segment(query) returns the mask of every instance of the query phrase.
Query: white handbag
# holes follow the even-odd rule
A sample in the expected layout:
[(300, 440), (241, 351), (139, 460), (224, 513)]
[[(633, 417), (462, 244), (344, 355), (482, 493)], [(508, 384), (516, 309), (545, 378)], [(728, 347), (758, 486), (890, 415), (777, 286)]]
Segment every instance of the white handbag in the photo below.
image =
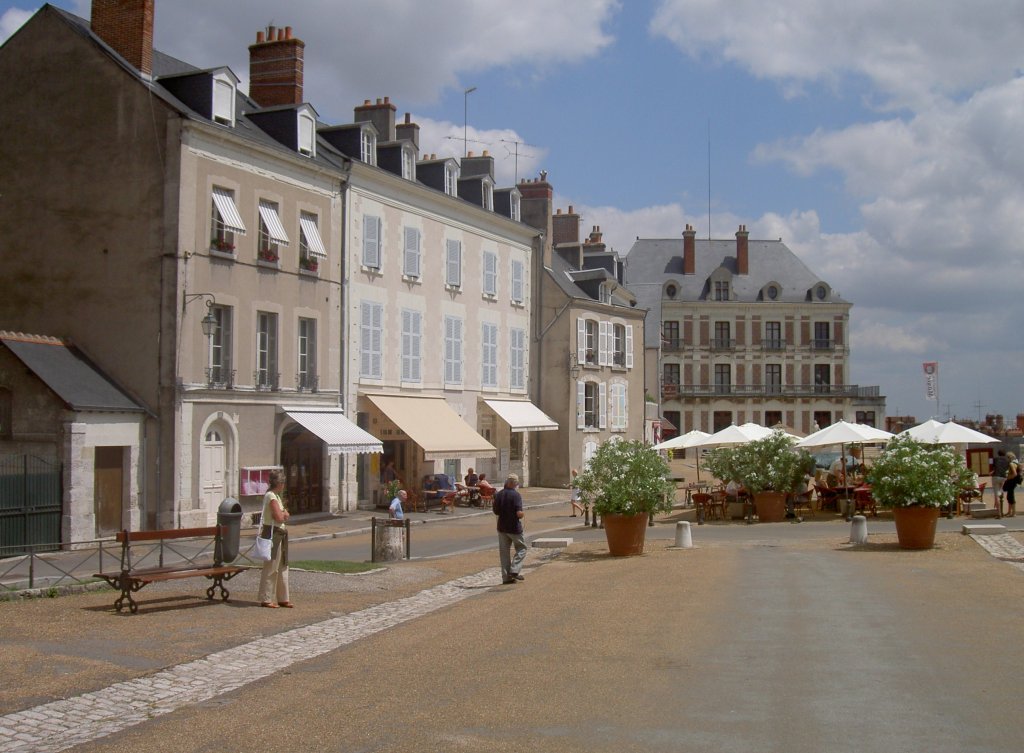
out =
[(268, 538), (264, 538), (258, 534), (256, 539), (252, 554), (254, 560), (264, 562), (270, 561), (272, 557), (273, 527), (271, 527), (271, 536)]

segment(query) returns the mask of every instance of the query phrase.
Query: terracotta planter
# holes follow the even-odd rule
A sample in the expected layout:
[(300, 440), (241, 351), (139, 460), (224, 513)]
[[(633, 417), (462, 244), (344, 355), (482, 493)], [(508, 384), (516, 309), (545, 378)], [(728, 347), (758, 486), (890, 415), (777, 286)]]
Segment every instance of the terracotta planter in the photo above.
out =
[(754, 495), (754, 502), (757, 516), (760, 522), (768, 523), (781, 522), (785, 519), (785, 515), (786, 509), (785, 504), (787, 495), (785, 493), (773, 491), (764, 491)]
[(910, 506), (912, 507), (894, 507), (893, 512), (899, 546), (904, 549), (920, 550), (932, 548), (934, 544), (937, 521), (940, 510), (936, 507), (932, 507)]
[(642, 554), (644, 550), (645, 536), (649, 518), (647, 512), (634, 515), (608, 514), (601, 516), (605, 531), (611, 556), (626, 556)]

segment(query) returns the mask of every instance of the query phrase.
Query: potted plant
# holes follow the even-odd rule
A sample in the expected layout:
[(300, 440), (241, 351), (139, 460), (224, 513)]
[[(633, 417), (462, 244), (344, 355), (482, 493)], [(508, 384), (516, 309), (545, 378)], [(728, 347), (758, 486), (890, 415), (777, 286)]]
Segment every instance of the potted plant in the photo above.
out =
[(301, 269), (311, 272), (316, 272), (318, 269), (318, 260), (312, 256), (302, 255), (299, 260), (299, 264)]
[(225, 239), (215, 237), (211, 239), (211, 248), (224, 253), (233, 253), (235, 248), (234, 244)]
[(276, 251), (272, 248), (260, 248), (258, 251), (258, 259), (265, 262), (272, 263), (278, 262), (279, 257)]
[(716, 477), (724, 481), (736, 481), (752, 496), (759, 520), (763, 522), (781, 522), (785, 517), (787, 496), (806, 487), (806, 480), (809, 469), (813, 468), (813, 458), (804, 450), (793, 447), (794, 439), (780, 430), (775, 430), (769, 436), (732, 448), (720, 448), (712, 451), (704, 461), (704, 467)]
[(584, 497), (590, 501), (596, 514), (601, 514), (611, 555), (616, 556), (642, 553), (649, 516), (654, 513), (671, 511), (674, 485), (669, 479), (670, 471), (666, 462), (653, 447), (639, 440), (613, 439), (602, 443), (578, 479), (578, 485)]
[(892, 508), (900, 547), (907, 549), (927, 549), (933, 546), (940, 508), (945, 505), (954, 505), (961, 490), (973, 485), (973, 474), (951, 446), (924, 444), (907, 435), (900, 435), (890, 441), (884, 451), (868, 471), (867, 481), (871, 486), (872, 497), (880, 504)]

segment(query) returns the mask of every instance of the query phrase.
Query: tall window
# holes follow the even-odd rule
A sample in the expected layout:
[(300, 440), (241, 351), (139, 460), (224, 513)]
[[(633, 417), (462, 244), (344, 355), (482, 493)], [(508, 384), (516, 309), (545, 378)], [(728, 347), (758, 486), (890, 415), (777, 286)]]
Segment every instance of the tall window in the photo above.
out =
[(361, 129), (361, 161), (368, 165), (376, 165), (376, 136), (367, 128)]
[(305, 114), (298, 115), (298, 151), (307, 156), (315, 156), (315, 122), (313, 118)]
[(624, 431), (627, 427), (627, 386), (623, 383), (612, 383), (609, 390), (610, 414), (611, 419), (610, 424), (611, 431)]
[(498, 367), (498, 325), (484, 322), (482, 326), (482, 346), (481, 350), (482, 366), (481, 382), (483, 387), (498, 387)]
[(317, 271), (320, 259), (326, 258), (326, 251), (319, 233), (317, 215), (301, 211), (300, 216), (299, 267), (311, 271)]
[(876, 415), (875, 411), (856, 411), (855, 418), (856, 423), (867, 425), (872, 427), (876, 427)]
[(731, 392), (731, 366), (728, 364), (716, 364), (714, 368), (714, 375), (716, 391), (720, 393), (727, 393)]
[(461, 242), (458, 240), (448, 239), (446, 245), (446, 270), (445, 277), (446, 285), (457, 288), (461, 286)]
[(716, 281), (714, 284), (714, 300), (719, 301), (728, 301), (730, 297), (730, 285), (728, 281)]
[(482, 282), (484, 295), (493, 296), (497, 296), (497, 273), (498, 265), (497, 254), (486, 250), (483, 254), (483, 278)]
[(731, 329), (730, 322), (726, 321), (716, 321), (714, 324), (714, 338), (712, 342), (712, 348), (725, 349), (731, 347)]
[(444, 353), (445, 383), (455, 385), (462, 384), (463, 378), (462, 374), (463, 354), (463, 319), (453, 316), (445, 316), (445, 348)]
[(585, 319), (585, 362), (588, 364), (598, 364), (598, 339), (599, 323), (595, 320)]
[(764, 416), (765, 420), (764, 425), (768, 427), (772, 427), (782, 423), (782, 411), (765, 411)]
[(626, 366), (626, 338), (626, 327), (621, 324), (613, 324), (613, 364), (617, 366)]
[(767, 393), (772, 394), (779, 394), (782, 390), (782, 364), (767, 364), (765, 367), (765, 388)]
[(297, 387), (301, 390), (315, 391), (318, 387), (316, 331), (316, 320), (309, 318), (298, 318), (298, 342)]
[(514, 328), (510, 330), (510, 389), (521, 389), (525, 387), (525, 365), (526, 331), (523, 329)]
[(382, 378), (382, 350), (383, 304), (363, 300), (361, 305), (360, 340), (360, 377), (378, 379)]
[(402, 381), (415, 382), (421, 382), (421, 333), (422, 315), (419, 311), (403, 309), (401, 313), (402, 321), (402, 338), (401, 342), (402, 370), (401, 375)]
[(234, 125), (235, 85), (227, 77), (215, 76), (214, 81), (213, 106), (213, 119), (217, 122), (228, 125)]
[(518, 222), (521, 217), (521, 202), (519, 194), (516, 192), (512, 192), (510, 196), (510, 213), (511, 219)]
[(733, 423), (731, 411), (714, 411), (712, 415), (713, 427), (712, 431), (717, 432), (728, 427)]
[(420, 231), (416, 228), (406, 227), (404, 230), (404, 254), (403, 275), (410, 278), (419, 278), (421, 273), (420, 268), (421, 252), (420, 247)]
[(489, 211), (493, 211), (493, 184), (486, 180), (482, 181), (483, 201), (483, 208)]
[(816, 349), (828, 349), (831, 347), (830, 328), (829, 322), (814, 322), (814, 340), (811, 346)]
[(514, 259), (511, 263), (511, 299), (513, 303), (521, 304), (524, 300), (524, 266), (522, 262)]
[(272, 390), (277, 390), (279, 386), (278, 353), (277, 337), (278, 329), (278, 316), (275, 312), (257, 312), (257, 335), (256, 352), (257, 356), (255, 380), (257, 389)]
[(259, 203), (259, 213), (260, 219), (259, 228), (258, 257), (261, 261), (272, 262), (278, 262), (280, 255), (280, 246), (289, 244), (289, 240), (281, 222), (277, 204), (262, 199)]
[(678, 386), (681, 382), (681, 378), (680, 363), (665, 363), (663, 366), (663, 384)]
[(814, 366), (814, 388), (815, 392), (824, 393), (828, 393), (831, 389), (830, 366), (827, 364), (819, 364)]
[(599, 409), (600, 405), (599, 386), (598, 382), (586, 381), (584, 385), (583, 422), (585, 427), (590, 428), (599, 428)]
[(362, 265), (368, 268), (377, 270), (381, 269), (381, 218), (373, 215), (363, 215), (363, 242)]
[(410, 148), (403, 148), (401, 151), (401, 157), (402, 163), (401, 167), (402, 171), (402, 177), (408, 180), (415, 180), (416, 175), (415, 158)]
[(832, 415), (830, 411), (815, 411), (813, 414), (813, 420), (816, 425), (816, 430), (824, 428), (832, 424)]
[(445, 167), (445, 193), (450, 196), (458, 196), (458, 189), (459, 167), (453, 162), (449, 162)]
[(245, 228), (235, 203), (233, 191), (215, 186), (212, 190), (211, 211), (211, 249), (224, 254), (234, 254), (235, 248), (235, 234), (245, 234)]
[(782, 338), (781, 322), (775, 321), (769, 321), (765, 323), (765, 330), (764, 339), (762, 343), (762, 348), (770, 350), (781, 350), (785, 347)]
[(662, 326), (663, 330), (662, 335), (662, 342), (664, 348), (671, 349), (675, 349), (681, 346), (679, 331), (679, 321), (664, 321)]
[(229, 388), (233, 385), (234, 377), (231, 354), (232, 350), (232, 308), (228, 306), (215, 305), (210, 307), (210, 312), (214, 319), (215, 323), (209, 342), (209, 365), (207, 375), (207, 382), (209, 386), (214, 387)]

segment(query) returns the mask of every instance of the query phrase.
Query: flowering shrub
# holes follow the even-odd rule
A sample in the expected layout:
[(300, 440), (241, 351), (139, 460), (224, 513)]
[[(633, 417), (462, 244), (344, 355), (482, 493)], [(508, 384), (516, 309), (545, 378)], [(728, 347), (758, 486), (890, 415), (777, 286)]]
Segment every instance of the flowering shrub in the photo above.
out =
[(670, 471), (666, 461), (649, 445), (639, 440), (610, 440), (601, 444), (583, 472), (578, 478), (578, 485), (583, 495), (593, 503), (595, 511), (600, 514), (634, 514), (671, 511), (675, 485), (668, 479)]
[(300, 256), (299, 262), (300, 268), (308, 271), (315, 272), (318, 270), (318, 260), (310, 256), (302, 255), (304, 256)]
[(778, 429), (768, 436), (733, 448), (719, 448), (710, 452), (703, 466), (721, 481), (738, 481), (751, 495), (766, 491), (790, 492), (800, 489), (806, 484), (805, 476), (813, 470), (814, 460), (805, 450), (792, 447), (794, 439)]
[(973, 485), (974, 476), (951, 446), (922, 444), (908, 435), (901, 435), (891, 440), (882, 454), (873, 464), (867, 475), (867, 482), (871, 484), (872, 496), (881, 504), (894, 507), (908, 507), (912, 506), (937, 507), (954, 504), (960, 491)]
[(262, 248), (258, 250), (258, 258), (263, 261), (274, 263), (278, 261), (279, 257), (276, 251), (270, 248)]

